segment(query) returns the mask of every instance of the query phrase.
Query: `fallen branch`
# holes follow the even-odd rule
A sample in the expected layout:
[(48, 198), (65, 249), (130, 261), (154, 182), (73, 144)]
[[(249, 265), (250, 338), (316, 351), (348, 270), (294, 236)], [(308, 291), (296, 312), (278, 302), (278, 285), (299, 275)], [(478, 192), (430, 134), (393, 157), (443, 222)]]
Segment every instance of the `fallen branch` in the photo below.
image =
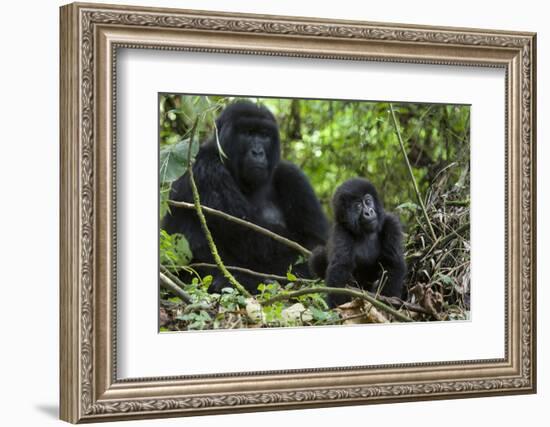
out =
[(194, 136), (198, 121), (198, 117), (194, 123), (191, 132), (188, 150), (188, 169), (189, 179), (193, 195), (194, 207), (207, 241), (212, 255), (216, 264), (223, 275), (230, 283), (236, 289), (245, 297), (251, 297), (251, 295), (238, 281), (225, 266), (220, 256), (210, 231), (207, 224), (206, 219), (201, 206), (200, 197), (194, 178), (192, 167), (191, 151), (194, 140)]
[(405, 301), (397, 297), (389, 297), (380, 295), (376, 298), (381, 301), (391, 305), (397, 308), (403, 308), (409, 311), (424, 314), (428, 314), (430, 315), (433, 314), (421, 306)]
[(444, 247), (448, 243), (455, 237), (463, 238), (460, 234), (470, 228), (470, 222), (467, 222), (455, 230), (453, 230), (448, 234), (444, 236), (440, 236), (432, 245), (423, 255), (422, 261), (423, 263), (430, 254), (431, 254), (434, 249)]
[(465, 238), (461, 235), (464, 231), (471, 229), (470, 228), (470, 222), (466, 222), (459, 227), (455, 229), (451, 229), (450, 233), (443, 238), (441, 242), (441, 246), (443, 246), (450, 242), (453, 238), (457, 237), (463, 239)]
[(279, 301), (285, 300), (308, 294), (317, 293), (324, 293), (345, 295), (357, 298), (361, 298), (367, 301), (377, 308), (393, 315), (395, 318), (404, 322), (412, 322), (412, 319), (391, 307), (378, 300), (366, 292), (347, 288), (323, 287), (314, 287), (310, 288), (306, 288), (276, 296), (263, 302), (262, 305), (269, 305)]
[(183, 289), (185, 288), (185, 284), (174, 274), (165, 266), (161, 264), (160, 265), (160, 271), (172, 281), (181, 288)]
[(194, 303), (187, 306), (183, 309), (183, 313), (181, 314), (187, 314), (193, 311), (202, 311), (200, 310), (208, 311), (213, 309), (214, 305), (213, 304), (209, 304), (202, 302), (197, 302), (199, 303)]
[(412, 170), (412, 168), (405, 149), (400, 130), (399, 125), (396, 118), (392, 103), (389, 104), (389, 105), (393, 122), (398, 140), (411, 178), (416, 195), (425, 219), (428, 225), (432, 239), (433, 238), (434, 242), (437, 238), (432, 225), (425, 206)]
[[(243, 267), (231, 266), (225, 266), (229, 271), (233, 271), (251, 275), (253, 276), (282, 281), (286, 281), (290, 280), (285, 276), (282, 276), (273, 274), (263, 273), (248, 269)], [(193, 268), (217, 268), (216, 264), (206, 263), (194, 263), (187, 266)], [(309, 279), (297, 278), (296, 282), (313, 283), (319, 281), (316, 279)]]
[(171, 280), (171, 279), (161, 272), (159, 274), (161, 287), (171, 292), (172, 292), (184, 302), (187, 304), (191, 304), (192, 300), (190, 296), (182, 289)]
[[(267, 236), (299, 252), (306, 257), (311, 256), (311, 251), (300, 245), (300, 244), (273, 232), (265, 228), (250, 222), (215, 209), (202, 205), (200, 206), (201, 210), (209, 214), (223, 218), (229, 221), (243, 226), (253, 230), (259, 233)], [(196, 210), (195, 204), (181, 201), (168, 200), (168, 204), (176, 207), (188, 209)]]
[[(409, 311), (425, 314), (431, 314), (431, 313), (419, 305), (408, 302), (396, 297), (389, 297), (382, 295), (377, 295), (375, 296), (369, 292), (372, 297), (386, 303), (398, 308), (404, 308)], [(273, 274), (263, 273), (241, 267), (233, 266), (226, 266), (227, 270), (239, 272), (250, 275), (260, 277), (283, 281), (288, 281), (288, 277)], [(194, 268), (217, 268), (216, 264), (206, 263), (194, 263), (187, 266)], [(313, 284), (318, 283), (320, 279), (315, 279), (297, 278), (296, 282), (309, 283)]]

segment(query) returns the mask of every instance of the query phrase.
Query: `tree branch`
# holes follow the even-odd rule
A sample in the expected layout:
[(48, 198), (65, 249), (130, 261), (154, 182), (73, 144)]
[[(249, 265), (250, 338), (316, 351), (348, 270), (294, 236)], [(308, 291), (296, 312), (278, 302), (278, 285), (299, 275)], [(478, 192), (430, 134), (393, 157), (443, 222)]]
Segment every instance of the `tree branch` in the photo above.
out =
[[(249, 228), (257, 232), (265, 235), (299, 252), (306, 257), (311, 256), (311, 251), (310, 251), (296, 242), (275, 233), (265, 228), (250, 222), (218, 210), (201, 205), (201, 209), (206, 213), (220, 217), (232, 222)], [(168, 204), (176, 207), (188, 209), (196, 210), (195, 204), (181, 201), (168, 200)]]
[(161, 264), (160, 265), (160, 271), (173, 282), (182, 289), (185, 289), (185, 284), (174, 274), (165, 266)]
[(403, 308), (409, 311), (424, 314), (432, 315), (433, 313), (429, 311), (422, 307), (422, 306), (405, 301), (397, 297), (388, 297), (383, 295), (379, 295), (375, 298), (390, 305), (397, 308)]
[[(382, 295), (375, 295), (371, 292), (365, 291), (374, 298), (398, 308), (404, 308), (410, 311), (425, 314), (433, 314), (419, 305), (408, 302), (396, 297), (389, 297)], [(265, 273), (264, 273), (241, 267), (231, 266), (226, 266), (227, 270), (239, 272), (250, 275), (260, 277), (283, 281), (287, 281), (288, 277)], [(187, 266), (193, 268), (217, 268), (216, 264), (204, 263), (194, 263)], [(314, 284), (319, 282), (319, 279), (315, 279), (297, 278), (297, 282)]]
[(177, 296), (184, 302), (187, 304), (191, 304), (192, 300), (190, 296), (183, 290), (171, 280), (171, 279), (161, 272), (159, 273), (160, 281), (160, 286), (169, 291), (174, 293)]
[[(275, 280), (288, 281), (288, 277), (272, 274), (259, 272), (242, 267), (232, 266), (225, 266), (229, 271), (242, 272), (240, 273), (248, 274), (253, 276), (271, 279)], [(217, 268), (216, 264), (204, 263), (193, 263), (187, 266), (193, 268)], [(313, 279), (309, 279), (297, 278), (298, 282), (310, 283), (314, 283), (319, 280)]]
[(190, 137), (188, 151), (188, 169), (189, 179), (193, 195), (194, 207), (207, 241), (212, 255), (216, 264), (223, 275), (230, 283), (235, 288), (244, 296), (251, 297), (251, 295), (237, 280), (227, 269), (223, 263), (209, 229), (201, 206), (200, 197), (194, 178), (193, 170), (192, 168), (193, 162), (191, 158), (191, 151), (194, 140), (194, 136), (198, 121), (198, 117), (194, 122)]
[(264, 302), (263, 305), (269, 305), (275, 302), (289, 299), (308, 294), (317, 293), (324, 293), (345, 295), (363, 299), (367, 301), (377, 308), (391, 314), (396, 318), (404, 322), (412, 322), (412, 319), (391, 307), (374, 298), (366, 292), (347, 288), (323, 287), (312, 287), (278, 295)]

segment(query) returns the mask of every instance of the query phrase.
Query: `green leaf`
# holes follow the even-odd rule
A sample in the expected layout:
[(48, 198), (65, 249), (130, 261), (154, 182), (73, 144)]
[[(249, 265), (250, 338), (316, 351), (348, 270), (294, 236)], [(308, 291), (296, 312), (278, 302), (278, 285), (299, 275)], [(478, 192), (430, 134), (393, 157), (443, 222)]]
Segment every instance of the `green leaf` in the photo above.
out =
[[(160, 151), (160, 184), (171, 183), (186, 172), (188, 161), (189, 139), (185, 139), (176, 143), (163, 146)], [(197, 153), (199, 144), (193, 144), (191, 155), (194, 157)]]
[(396, 207), (396, 210), (407, 210), (405, 209), (412, 210), (419, 210), (420, 208), (420, 206), (412, 202), (406, 202), (401, 204)]
[(160, 263), (170, 268), (188, 265), (193, 256), (188, 242), (182, 234), (177, 234), (169, 235), (166, 231), (161, 229), (160, 232)]
[(439, 273), (436, 277), (440, 279), (442, 283), (448, 286), (453, 286), (455, 282), (454, 281), (452, 278), (446, 275)]
[(287, 272), (286, 276), (288, 280), (294, 282), (298, 280), (296, 276), (292, 273), (291, 272)]
[(182, 235), (177, 235), (177, 240), (175, 245), (175, 249), (179, 264), (182, 265), (187, 265), (191, 261), (192, 257), (192, 253), (188, 242), (186, 238)]

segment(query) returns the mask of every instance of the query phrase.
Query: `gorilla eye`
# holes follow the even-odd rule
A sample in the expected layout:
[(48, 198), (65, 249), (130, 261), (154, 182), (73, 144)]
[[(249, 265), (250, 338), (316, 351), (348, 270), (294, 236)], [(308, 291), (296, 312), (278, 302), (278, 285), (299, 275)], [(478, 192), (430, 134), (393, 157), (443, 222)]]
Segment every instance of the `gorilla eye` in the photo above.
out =
[(261, 138), (265, 138), (267, 135), (264, 129), (251, 129), (249, 135), (255, 136)]

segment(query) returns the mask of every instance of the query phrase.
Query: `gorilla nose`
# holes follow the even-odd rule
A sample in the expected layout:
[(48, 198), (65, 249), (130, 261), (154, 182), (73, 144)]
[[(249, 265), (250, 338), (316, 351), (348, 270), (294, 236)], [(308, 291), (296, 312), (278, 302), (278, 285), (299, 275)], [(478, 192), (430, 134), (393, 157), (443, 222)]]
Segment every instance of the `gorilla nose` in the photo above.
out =
[(265, 157), (265, 153), (263, 149), (259, 148), (253, 148), (252, 151), (252, 155), (257, 158), (260, 159)]
[(366, 218), (370, 218), (374, 214), (374, 210), (372, 208), (368, 208), (364, 210), (364, 215)]

